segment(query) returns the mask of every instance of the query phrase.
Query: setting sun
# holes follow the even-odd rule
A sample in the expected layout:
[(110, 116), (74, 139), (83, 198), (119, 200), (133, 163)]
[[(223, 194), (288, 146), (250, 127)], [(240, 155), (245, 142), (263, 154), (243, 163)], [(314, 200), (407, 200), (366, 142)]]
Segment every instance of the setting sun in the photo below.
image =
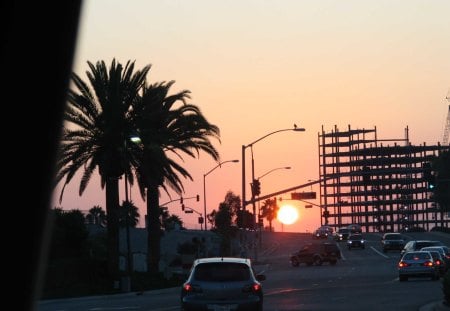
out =
[(281, 206), (277, 214), (277, 219), (283, 224), (289, 225), (295, 223), (299, 216), (299, 214), (296, 208), (290, 205), (283, 205), (285, 206)]

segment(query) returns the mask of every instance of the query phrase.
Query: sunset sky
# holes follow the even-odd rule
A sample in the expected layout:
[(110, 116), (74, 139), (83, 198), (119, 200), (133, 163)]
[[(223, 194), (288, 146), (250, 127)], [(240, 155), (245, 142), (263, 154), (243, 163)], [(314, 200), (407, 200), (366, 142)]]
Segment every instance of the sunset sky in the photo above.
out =
[[(175, 81), (173, 91), (190, 90), (193, 104), (197, 105), (209, 121), (221, 129), (221, 143), (214, 141), (223, 161), (238, 159), (240, 163), (226, 163), (206, 176), (207, 213), (217, 208), (229, 190), (240, 196), (242, 187), (241, 148), (273, 131), (294, 127), (294, 122), (306, 132), (281, 132), (265, 138), (253, 146), (256, 178), (275, 168), (290, 166), (290, 170), (275, 170), (261, 179), (261, 196), (306, 183), (319, 177), (318, 134), (323, 128), (327, 133), (337, 126), (342, 132), (349, 128), (377, 128), (379, 138), (404, 138), (404, 130), (408, 126), (411, 144), (435, 145), (442, 140), (449, 104), (446, 100), (450, 86), (450, 0), (348, 0), (344, 1), (256, 0), (205, 0), (139, 1), (97, 0), (84, 2), (73, 70), (86, 80), (87, 61), (103, 60), (109, 65), (113, 58), (124, 64), (129, 60), (135, 61), (138, 68), (151, 64), (148, 82)], [(184, 197), (200, 196), (199, 203), (194, 199), (186, 200), (184, 204), (203, 214), (203, 176), (218, 164), (203, 153), (198, 159), (185, 158), (184, 166), (194, 178), (193, 182), (186, 180)], [(69, 209), (87, 210), (96, 204), (105, 208), (105, 193), (100, 187), (99, 178), (94, 178), (81, 198), (78, 194), (79, 181), (74, 181), (66, 188), (62, 203), (55, 200), (54, 205)], [(288, 201), (301, 213), (295, 224), (282, 226), (275, 220), (275, 230), (312, 232), (320, 223), (318, 208), (305, 209), (302, 202)], [(187, 228), (200, 229), (196, 214), (184, 214), (178, 201), (167, 205), (170, 213), (181, 216)], [(137, 190), (133, 189), (132, 200), (140, 208), (142, 225), (146, 207)], [(250, 150), (246, 149), (247, 184), (250, 183)], [(161, 203), (171, 200), (165, 193), (161, 193)], [(247, 185), (247, 200), (251, 194)], [(180, 197), (173, 193), (172, 200)]]

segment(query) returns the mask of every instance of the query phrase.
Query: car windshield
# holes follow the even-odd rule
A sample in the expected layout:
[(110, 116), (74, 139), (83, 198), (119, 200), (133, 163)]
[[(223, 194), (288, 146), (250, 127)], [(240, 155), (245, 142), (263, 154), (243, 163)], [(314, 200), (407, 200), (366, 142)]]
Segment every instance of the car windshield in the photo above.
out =
[(406, 253), (403, 258), (405, 260), (420, 260), (431, 259), (431, 255), (427, 252), (418, 252), (414, 253)]
[(195, 268), (194, 276), (195, 280), (201, 281), (218, 282), (241, 281), (249, 280), (250, 276), (250, 270), (247, 265), (243, 264), (235, 263), (205, 263), (201, 264), (198, 264)]
[(385, 239), (388, 240), (402, 240), (402, 236), (397, 234), (387, 234), (389, 235), (385, 235)]
[(362, 236), (360, 235), (351, 235), (349, 238), (349, 240), (361, 240), (362, 238)]
[[(253, 283), (241, 289), (242, 296), (265, 287), (264, 310), (356, 310), (378, 306), (387, 310), (418, 310), (421, 305), (442, 298), (441, 282), (396, 284), (397, 263), (405, 252), (431, 245), (450, 245), (448, 203), (448, 157), (450, 153), (450, 69), (450, 1), (399, 0), (395, 1), (260, 1), (252, 0), (226, 1), (196, 0), (192, 1), (86, 0), (79, 13), (69, 18), (56, 9), (69, 1), (51, 2), (54, 13), (42, 16), (25, 4), (6, 10), (3, 31), (19, 28), (18, 37), (6, 35), (3, 63), (7, 65), (2, 84), (15, 98), (3, 106), (20, 107), (19, 113), (7, 114), (15, 127), (24, 128), (32, 118), (31, 136), (19, 141), (28, 148), (19, 152), (5, 142), (5, 156), (13, 152), (14, 162), (4, 165), (19, 170), (23, 183), (15, 183), (25, 194), (17, 197), (14, 217), (20, 231), (22, 218), (42, 223), (41, 229), (26, 235), (31, 246), (14, 241), (22, 249), (32, 252), (15, 258), (41, 260), (36, 280), (21, 282), (39, 288), (40, 307), (55, 310), (182, 309), (178, 295), (171, 293), (151, 300), (160, 306), (138, 305), (149, 291), (183, 286), (197, 258), (228, 257), (248, 258), (262, 271), (268, 270), (275, 277), (264, 284)], [(324, 265), (323, 248), (311, 247), (312, 263), (294, 271), (286, 258), (309, 242), (336, 241), (343, 260), (335, 265)], [(252, 270), (199, 267), (198, 280), (242, 280), (252, 276)], [(128, 293), (133, 291), (144, 296), (126, 295), (75, 306), (57, 305), (55, 299)], [(380, 242), (385, 232), (402, 232), (405, 241), (442, 240), (405, 247), (403, 241)], [(219, 296), (205, 308), (212, 310), (239, 310), (234, 303), (223, 305)], [(38, 158), (45, 143), (54, 146), (49, 155), (41, 157), (54, 163), (45, 167)], [(355, 304), (346, 287), (331, 285), (341, 279), (356, 291)], [(52, 115), (61, 117), (48, 130), (38, 133)], [(323, 225), (336, 229), (327, 235), (311, 234)], [(185, 287), (199, 297), (205, 294), (195, 283)], [(30, 195), (29, 190), (39, 189), (42, 195)], [(38, 19), (25, 26), (28, 15)], [(53, 97), (61, 99), (60, 105), (53, 104)], [(43, 236), (42, 246), (34, 241)], [(44, 212), (32, 214), (39, 206)], [(76, 34), (76, 43), (67, 41)], [(60, 42), (57, 50), (50, 44)], [(32, 109), (46, 112), (38, 115)]]

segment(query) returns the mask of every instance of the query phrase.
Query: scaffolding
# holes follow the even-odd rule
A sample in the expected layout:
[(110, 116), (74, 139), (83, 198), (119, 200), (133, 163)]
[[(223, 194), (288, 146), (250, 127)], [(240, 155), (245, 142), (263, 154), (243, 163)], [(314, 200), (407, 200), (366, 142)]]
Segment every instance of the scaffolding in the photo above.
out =
[(449, 227), (449, 215), (440, 210), (433, 198), (432, 191), (428, 188), (425, 176), (430, 161), (444, 151), (449, 151), (449, 146), (436, 145), (432, 146), (423, 145), (415, 146), (410, 144), (408, 128), (405, 129), (405, 137), (398, 139), (378, 139), (376, 126), (372, 129), (352, 129), (349, 125), (347, 130), (342, 132), (335, 126), (331, 132), (326, 133), (322, 127), (322, 132), (318, 134), (320, 190), (321, 223), (337, 228), (353, 224), (359, 224), (368, 232), (404, 231), (421, 229), (428, 231), (434, 227)]

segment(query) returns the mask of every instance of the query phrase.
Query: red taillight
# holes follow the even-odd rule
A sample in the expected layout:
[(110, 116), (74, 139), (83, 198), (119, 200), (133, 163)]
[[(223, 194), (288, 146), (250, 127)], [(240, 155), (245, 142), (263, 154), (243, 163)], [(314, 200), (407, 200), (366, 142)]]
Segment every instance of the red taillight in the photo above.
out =
[(432, 267), (434, 265), (433, 262), (429, 261), (427, 261), (423, 263), (423, 266)]
[(183, 290), (186, 292), (192, 292), (193, 290), (193, 286), (191, 284), (187, 283), (185, 285), (184, 283)]
[(398, 267), (401, 268), (407, 267), (411, 264), (409, 264), (405, 262), (401, 261), (398, 263)]
[(251, 285), (247, 285), (243, 287), (242, 291), (245, 292), (260, 292), (262, 288), (260, 284), (258, 283), (254, 283)]
[(436, 265), (438, 265), (438, 266), (442, 264), (442, 262), (438, 259), (436, 260), (435, 261)]

